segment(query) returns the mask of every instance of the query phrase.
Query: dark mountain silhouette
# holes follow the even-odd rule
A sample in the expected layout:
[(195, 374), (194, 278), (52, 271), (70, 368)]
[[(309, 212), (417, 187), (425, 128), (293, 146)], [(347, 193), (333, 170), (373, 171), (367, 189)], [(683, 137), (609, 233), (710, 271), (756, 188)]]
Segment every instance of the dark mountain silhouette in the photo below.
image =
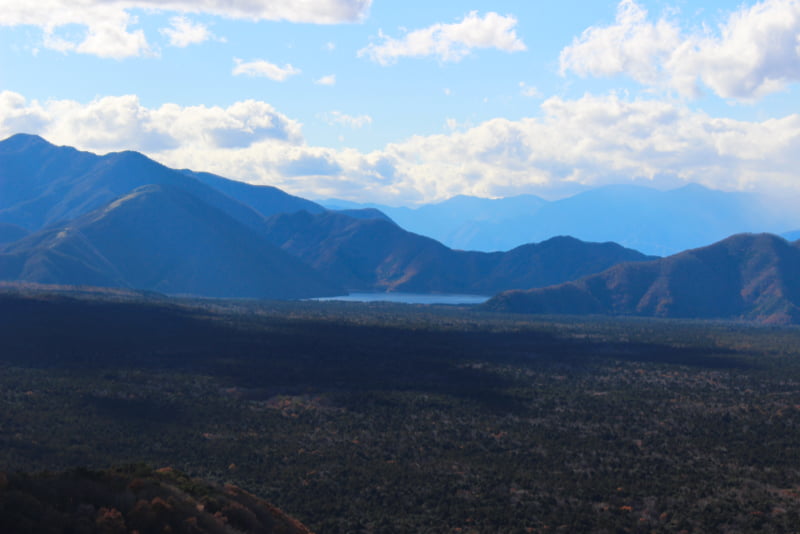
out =
[(0, 249), (0, 279), (53, 284), (84, 285), (141, 289), (173, 294), (190, 294), (217, 297), (293, 298), (341, 294), (343, 290), (285, 252), (268, 242), (259, 234), (220, 210), (178, 187), (159, 185), (149, 185), (137, 189), (109, 204), (69, 222), (44, 229)]
[(315, 215), (304, 212), (271, 216), (266, 225), (267, 236), (284, 250), (302, 259), (317, 270), (351, 290), (490, 294), (506, 289), (555, 284), (601, 270), (624, 261), (642, 261), (651, 258), (612, 243), (585, 243), (569, 237), (554, 238), (543, 243), (526, 245), (505, 253), (468, 252), (451, 250), (435, 240), (405, 231), (393, 223), (382, 219), (357, 219), (333, 212)]
[[(366, 205), (381, 210), (407, 230), (434, 238), (452, 248), (484, 251), (507, 250), (526, 243), (537, 242), (559, 235), (570, 235), (582, 240), (596, 242), (612, 241), (643, 252), (662, 256), (710, 244), (736, 233), (747, 232), (783, 232), (800, 226), (800, 217), (794, 205), (787, 202), (780, 203), (755, 193), (714, 191), (696, 184), (691, 184), (667, 192), (635, 185), (616, 185), (601, 187), (555, 201), (548, 201), (528, 195), (498, 199), (483, 199), (471, 197), (456, 197), (444, 202), (412, 208)], [(333, 200), (326, 203), (329, 207), (356, 208), (357, 204)]]
[(687, 251), (668, 257), (648, 262), (617, 265), (603, 272), (552, 287), (501, 293), (485, 304), (492, 310), (528, 313), (611, 314), (691, 318), (728, 318), (752, 320), (767, 323), (797, 323), (800, 319), (800, 242), (791, 243), (780, 237), (769, 234), (740, 234), (706, 247)]
[(231, 484), (221, 486), (190, 478), (177, 470), (166, 468), (155, 470), (137, 465), (102, 471), (79, 469), (57, 473), (28, 474), (22, 473), (0, 473), (0, 531), (8, 533), (38, 532), (47, 533), (62, 532), (66, 533), (189, 532), (200, 534), (312, 534), (306, 527), (271, 504)]

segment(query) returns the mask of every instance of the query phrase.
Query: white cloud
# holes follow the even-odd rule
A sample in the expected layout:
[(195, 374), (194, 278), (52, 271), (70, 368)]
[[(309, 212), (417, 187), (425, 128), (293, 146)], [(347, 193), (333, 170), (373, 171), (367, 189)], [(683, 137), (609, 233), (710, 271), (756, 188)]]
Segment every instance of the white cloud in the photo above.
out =
[(703, 84), (721, 97), (751, 100), (785, 88), (787, 84), (800, 81), (800, 3), (796, 0), (766, 0), (733, 12), (716, 32), (707, 29), (702, 33), (685, 33), (676, 21), (662, 18), (656, 22), (649, 21), (647, 12), (633, 0), (623, 0), (619, 3), (615, 24), (604, 27), (591, 27), (561, 52), (561, 72), (572, 71), (580, 75), (607, 76), (626, 74), (643, 84), (671, 88), (686, 96), (699, 96)]
[[(43, 30), (42, 46), (65, 52), (75, 52), (116, 59), (153, 54), (143, 30), (130, 28), (138, 22), (130, 14), (131, 10), (143, 10), (145, 16), (155, 12), (167, 12), (205, 14), (235, 19), (285, 21), (301, 23), (332, 24), (362, 21), (367, 16), (372, 0), (306, 0), (299, 2), (292, 0), (43, 0), (4, 0), (0, 14), (0, 26), (36, 26)], [(192, 28), (174, 28), (176, 43), (195, 43), (202, 33), (197, 24)], [(74, 25), (82, 28), (80, 35), (68, 37), (59, 34), (59, 29)]]
[[(306, 197), (335, 197), (397, 204), (441, 200), (459, 194), (495, 197), (526, 193), (560, 195), (582, 187), (635, 181), (664, 187), (690, 182), (727, 190), (771, 190), (796, 194), (800, 191), (796, 170), (800, 165), (800, 113), (759, 122), (715, 118), (680, 103), (624, 99), (614, 95), (583, 97), (574, 101), (551, 97), (541, 104), (541, 117), (517, 120), (495, 119), (473, 126), (449, 120), (447, 134), (413, 137), (369, 153), (310, 146), (303, 139), (300, 124), (263, 102), (247, 100), (225, 108), (168, 104), (155, 108), (144, 107), (135, 96), (105, 97), (85, 104), (69, 100), (27, 101), (21, 94), (0, 92), (0, 138), (22, 131), (40, 134), (53, 142), (99, 152), (128, 149), (139, 150), (172, 167), (204, 170), (253, 183), (269, 184)], [(370, 119), (330, 113), (324, 119), (347, 126), (368, 125)]]
[(491, 11), (481, 18), (476, 11), (472, 11), (459, 22), (451, 24), (438, 23), (426, 28), (410, 32), (400, 39), (393, 38), (379, 32), (380, 44), (372, 43), (358, 52), (359, 57), (366, 57), (382, 65), (392, 64), (402, 57), (421, 57), (434, 56), (443, 61), (459, 62), (474, 49), (485, 48), (493, 48), (507, 52), (526, 51), (525, 43), (516, 35), (515, 27), (518, 19), (510, 15), (503, 16)]
[[(173, 11), (199, 13), (207, 13), (237, 19), (285, 21), (300, 23), (329, 24), (360, 22), (368, 15), (372, 0), (305, 0), (301, 1), (291, 0), (115, 0), (118, 5), (167, 11)], [(106, 0), (86, 0), (91, 3), (102, 4)]]
[(183, 48), (193, 44), (198, 44), (213, 39), (219, 39), (210, 31), (206, 25), (193, 22), (185, 16), (177, 16), (170, 19), (171, 27), (160, 30), (169, 40), (171, 46)]
[(153, 109), (142, 106), (138, 98), (132, 95), (100, 98), (85, 104), (70, 100), (28, 101), (21, 95), (8, 91), (0, 92), (0, 137), (22, 132), (39, 133), (53, 142), (77, 146), (83, 149), (101, 152), (130, 149), (155, 154), (163, 153), (180, 147), (183, 143), (201, 149), (233, 149), (244, 148), (266, 140), (278, 145), (295, 145), (303, 142), (300, 124), (278, 112), (269, 104), (251, 100), (240, 102), (226, 108), (169, 104)]
[(531, 98), (540, 98), (544, 95), (534, 86), (530, 86), (524, 82), (519, 82), (520, 94), (523, 96)]
[[(154, 55), (143, 31), (130, 28), (139, 22), (125, 11), (106, 5), (97, 5), (90, 14), (85, 12), (84, 6), (77, 6), (74, 10), (59, 2), (45, 1), (40, 3), (27, 4), (32, 7), (28, 9), (15, 3), (0, 10), (0, 26), (33, 25), (41, 27), (43, 31), (42, 46), (62, 52), (74, 52), (106, 58), (121, 59), (134, 56)], [(85, 30), (67, 35), (59, 34), (59, 29), (72, 24), (84, 26)]]
[(327, 75), (320, 78), (314, 81), (315, 84), (328, 86), (332, 86), (336, 84), (336, 78), (335, 74), (330, 74), (332, 75)]
[(338, 111), (332, 111), (320, 114), (320, 118), (330, 125), (341, 125), (356, 129), (361, 128), (372, 123), (372, 118), (368, 115), (351, 116)]
[(234, 58), (235, 65), (232, 71), (232, 75), (242, 75), (252, 77), (266, 77), (276, 81), (284, 81), (290, 77), (301, 73), (301, 71), (290, 64), (287, 64), (283, 67), (271, 63), (264, 60), (256, 60), (249, 62), (245, 62), (238, 58)]

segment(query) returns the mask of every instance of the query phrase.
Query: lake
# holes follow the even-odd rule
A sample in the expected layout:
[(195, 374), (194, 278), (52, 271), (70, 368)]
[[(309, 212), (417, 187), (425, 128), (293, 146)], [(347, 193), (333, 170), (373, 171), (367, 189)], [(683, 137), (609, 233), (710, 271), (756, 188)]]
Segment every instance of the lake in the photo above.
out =
[(447, 294), (426, 294), (404, 293), (352, 293), (347, 295), (332, 297), (313, 299), (310, 300), (328, 301), (371, 302), (390, 302), (412, 304), (437, 304), (460, 305), (482, 304), (490, 298), (489, 296), (475, 295)]

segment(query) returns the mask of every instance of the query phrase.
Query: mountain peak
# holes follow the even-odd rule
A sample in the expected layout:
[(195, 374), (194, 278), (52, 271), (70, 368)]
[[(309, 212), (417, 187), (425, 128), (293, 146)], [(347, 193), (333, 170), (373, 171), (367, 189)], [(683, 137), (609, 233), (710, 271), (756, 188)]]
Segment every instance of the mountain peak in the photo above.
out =
[(0, 141), (0, 150), (16, 151), (33, 147), (54, 147), (51, 143), (39, 136), (34, 134), (18, 133)]

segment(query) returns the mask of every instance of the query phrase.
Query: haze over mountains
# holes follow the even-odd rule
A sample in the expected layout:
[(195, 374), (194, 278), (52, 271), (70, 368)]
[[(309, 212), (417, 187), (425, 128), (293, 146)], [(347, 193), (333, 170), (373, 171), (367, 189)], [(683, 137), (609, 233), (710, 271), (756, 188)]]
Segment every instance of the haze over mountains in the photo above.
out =
[(532, 195), (495, 199), (487, 199), (459, 196), (440, 203), (412, 208), (350, 203), (334, 200), (322, 202), (329, 207), (371, 207), (381, 210), (403, 227), (413, 232), (429, 236), (455, 249), (488, 251), (507, 250), (526, 243), (542, 241), (556, 235), (569, 235), (585, 241), (601, 242), (612, 241), (647, 254), (663, 256), (713, 243), (736, 233), (751, 232), (782, 233), (800, 228), (800, 215), (793, 205), (778, 205), (773, 200), (758, 194), (715, 191), (696, 184), (690, 184), (674, 190), (664, 191), (633, 185), (617, 185), (602, 187), (556, 201), (548, 201)]

